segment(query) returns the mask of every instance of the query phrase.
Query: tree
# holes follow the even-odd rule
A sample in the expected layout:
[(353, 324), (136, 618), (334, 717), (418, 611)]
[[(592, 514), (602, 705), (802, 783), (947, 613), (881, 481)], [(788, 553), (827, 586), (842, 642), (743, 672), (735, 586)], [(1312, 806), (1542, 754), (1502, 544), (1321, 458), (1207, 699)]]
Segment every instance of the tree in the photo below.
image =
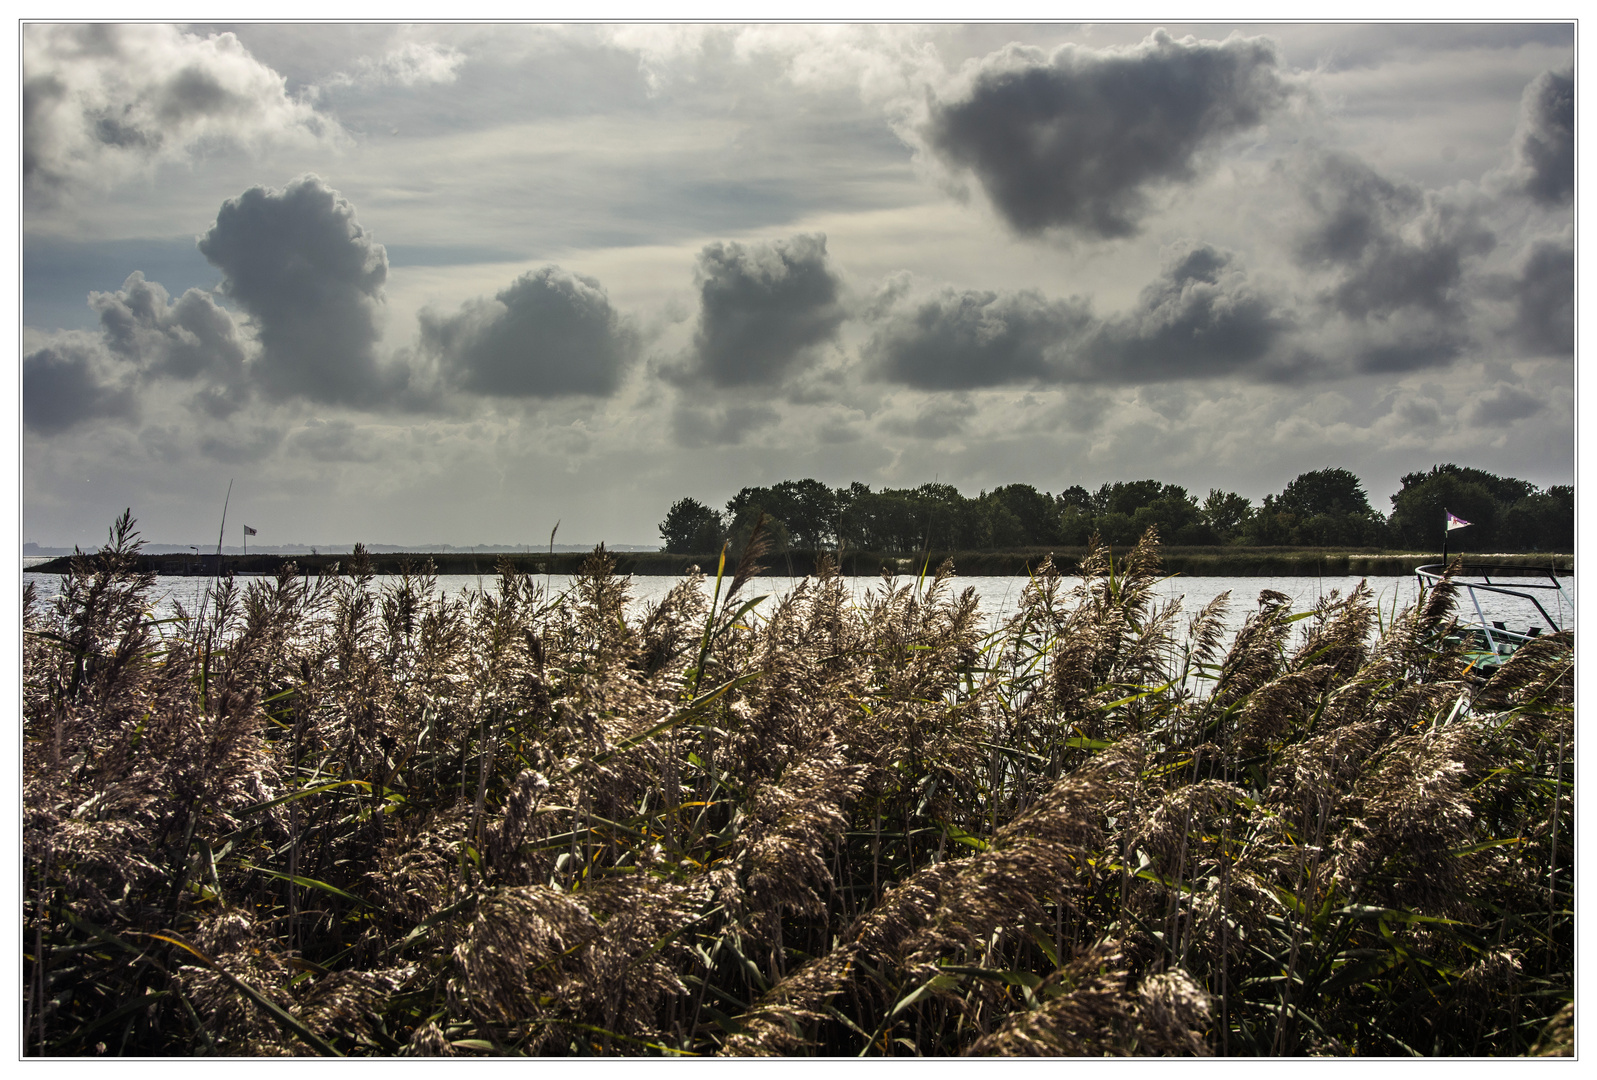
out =
[(1295, 514), (1303, 519), (1321, 514), (1342, 515), (1351, 513), (1366, 515), (1374, 513), (1359, 479), (1346, 469), (1334, 468), (1302, 473), (1287, 485), (1274, 504), (1275, 509)]
[(1393, 532), (1406, 544), (1424, 549), (1437, 549), (1443, 545), (1446, 513), (1451, 513), (1472, 523), (1467, 536), (1449, 545), (1456, 551), (1462, 545), (1475, 552), (1495, 547), (1498, 520), (1502, 507), (1489, 488), (1455, 469), (1433, 469), (1430, 473), (1404, 476), (1404, 488), (1392, 497), (1394, 508), (1392, 519)]
[(765, 508), (786, 523), (798, 547), (816, 550), (832, 546), (835, 542), (837, 533), (838, 494), (816, 479), (805, 479), (798, 481), (783, 481), (768, 489), (774, 503)]
[(1402, 477), (1403, 489), (1391, 497), (1394, 507), (1391, 523), (1393, 531), (1404, 543), (1429, 549), (1442, 545), (1445, 513), (1450, 512), (1472, 523), (1469, 529), (1455, 534), (1448, 546), (1455, 550), (1572, 550), (1574, 527), (1573, 489), (1565, 484), (1541, 493), (1531, 482), (1448, 463)]
[(1085, 514), (1090, 515), (1101, 512), (1102, 508), (1096, 501), (1094, 495), (1080, 485), (1071, 485), (1054, 498), (1058, 511), (1062, 513), (1066, 510), (1073, 508)]
[(725, 524), (720, 514), (693, 498), (684, 498), (673, 504), (659, 528), (667, 553), (700, 554), (719, 550), (724, 538)]
[(1378, 546), (1386, 541), (1386, 522), (1369, 504), (1367, 496), (1358, 477), (1346, 469), (1332, 468), (1302, 473), (1287, 485), (1280, 495), (1265, 497), (1262, 507), (1245, 530), (1251, 542), (1261, 544), (1286, 544), (1308, 546)]
[(1222, 540), (1229, 540), (1238, 534), (1253, 515), (1254, 511), (1250, 500), (1236, 492), (1228, 492), (1212, 487), (1203, 505), (1203, 518)]
[(761, 506), (751, 504), (746, 506), (732, 518), (726, 532), (729, 559), (735, 561), (741, 558), (756, 525), (763, 513), (762, 532), (769, 542), (768, 551), (773, 554), (779, 554), (790, 550), (790, 532), (786, 524)]
[[(1140, 481), (1118, 482), (1101, 486), (1095, 497), (1095, 508), (1099, 514), (1116, 514), (1133, 515), (1139, 509), (1162, 497), (1167, 486), (1156, 480), (1149, 479)], [(1176, 489), (1184, 496), (1184, 489)]]
[(1571, 486), (1561, 485), (1519, 500), (1509, 507), (1504, 516), (1500, 531), (1501, 542), (1511, 550), (1572, 552), (1574, 541), (1574, 491)]
[(1009, 484), (996, 489), (987, 496), (1004, 508), (1018, 520), (1023, 537), (1018, 544), (1042, 545), (1058, 542), (1058, 505), (1055, 499), (1027, 484)]
[[(1510, 477), (1504, 477), (1481, 470), (1448, 463), (1435, 466), (1427, 473), (1413, 473), (1404, 475), (1401, 479), (1403, 489), (1418, 485), (1428, 480), (1444, 474), (1450, 475), (1463, 482), (1477, 485), (1489, 494), (1498, 502), (1506, 506), (1535, 493), (1536, 487), (1530, 482)], [(1393, 496), (1394, 505), (1399, 496)]]

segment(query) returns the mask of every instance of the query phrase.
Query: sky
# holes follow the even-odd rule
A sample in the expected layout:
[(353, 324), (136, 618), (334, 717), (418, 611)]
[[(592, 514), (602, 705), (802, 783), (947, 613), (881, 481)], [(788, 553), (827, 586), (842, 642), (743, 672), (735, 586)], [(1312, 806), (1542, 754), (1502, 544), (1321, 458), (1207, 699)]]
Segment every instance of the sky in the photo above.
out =
[(1575, 478), (1573, 28), (1569, 23), (614, 24), (25, 24), (21, 29), (21, 538), (47, 546), (96, 544), (126, 506), (151, 541), (196, 544), (215, 532), (230, 482), (229, 521), (253, 525), (256, 543), (543, 544), (558, 520), (560, 541), (650, 544), (675, 499), (722, 504), (741, 487), (802, 478), (894, 488), (949, 482), (968, 495), (1013, 482), (1050, 490), (1145, 478), (1262, 498), (1313, 468), (1349, 468), (1382, 510), (1404, 474), (1449, 461), (1552, 486)]

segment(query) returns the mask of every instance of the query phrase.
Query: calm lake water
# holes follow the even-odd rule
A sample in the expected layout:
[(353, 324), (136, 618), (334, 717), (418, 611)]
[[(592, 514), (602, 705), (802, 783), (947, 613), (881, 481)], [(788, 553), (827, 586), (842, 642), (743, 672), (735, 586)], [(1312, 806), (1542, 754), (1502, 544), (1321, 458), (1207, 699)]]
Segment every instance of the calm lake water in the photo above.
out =
[[(1248, 614), (1257, 609), (1257, 596), (1267, 588), (1291, 596), (1294, 610), (1306, 610), (1334, 589), (1345, 597), (1362, 579), (1358, 577), (1203, 577), (1176, 576), (1161, 582), (1156, 591), (1163, 602), (1181, 598), (1183, 613), (1193, 615), (1222, 592), (1231, 592), (1226, 624), (1231, 633), (1240, 628)], [(955, 577), (956, 590), (974, 587), (989, 625), (995, 626), (1015, 612), (1028, 579), (1016, 576)], [(175, 602), (195, 613), (209, 578), (164, 577), (157, 580), (155, 614), (157, 618), (172, 616)], [(1530, 604), (1513, 598), (1480, 593), (1482, 613), (1488, 620), (1499, 620), (1518, 632), (1541, 621)], [(1414, 577), (1369, 577), (1384, 617), (1413, 604), (1419, 591)], [(632, 576), (632, 615), (640, 614), (646, 605), (658, 602), (681, 579), (667, 576)], [(437, 580), (440, 592), (455, 595), (480, 588), (493, 590), (496, 580), (492, 575), (440, 575)], [(747, 598), (765, 594), (780, 595), (791, 589), (799, 579), (762, 576), (744, 587)], [(1559, 602), (1555, 595), (1541, 597), (1548, 612), (1565, 628), (1575, 627), (1572, 605)], [(58, 594), (59, 577), (28, 572), (24, 566), (24, 581), (33, 581), (42, 601)], [(845, 578), (856, 599), (883, 588), (881, 578)], [(557, 592), (570, 588), (571, 576), (555, 575), (548, 579), (549, 587)], [(1574, 576), (1559, 579), (1572, 601), (1574, 594)], [(1465, 598), (1460, 615), (1473, 621), (1474, 609)], [(390, 579), (377, 577), (374, 586), (381, 590)], [(775, 600), (768, 600), (755, 610), (769, 610)], [(913, 584), (913, 577), (900, 577), (899, 584)]]

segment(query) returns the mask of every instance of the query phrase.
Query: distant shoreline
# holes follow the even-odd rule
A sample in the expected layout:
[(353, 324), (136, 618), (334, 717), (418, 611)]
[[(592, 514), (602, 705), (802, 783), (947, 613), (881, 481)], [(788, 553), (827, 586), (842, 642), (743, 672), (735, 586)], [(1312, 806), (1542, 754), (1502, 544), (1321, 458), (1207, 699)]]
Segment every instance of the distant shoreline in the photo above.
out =
[[(1162, 547), (1163, 572), (1191, 576), (1283, 577), (1300, 576), (1407, 577), (1419, 566), (1440, 561), (1440, 553), (1347, 549)], [(908, 555), (846, 550), (840, 557), (841, 570), (848, 576), (879, 576), (885, 568), (902, 575), (933, 571), (946, 559), (952, 559), (957, 574), (964, 576), (1020, 576), (1034, 571), (1049, 554), (1061, 572), (1073, 573), (1087, 549), (1058, 547), (995, 551), (938, 551)], [(373, 574), (388, 575), (419, 571), (430, 563), (433, 574), (492, 576), (503, 559), (523, 574), (574, 574), (580, 571), (590, 552), (553, 553), (379, 552), (368, 555)], [(221, 571), (241, 575), (275, 575), (285, 564), (294, 563), (303, 574), (348, 573), (350, 558), (347, 554), (285, 555), (221, 555)], [(680, 576), (693, 566), (713, 575), (718, 558), (716, 554), (685, 555), (656, 552), (609, 551), (616, 574)], [(141, 554), (140, 568), (164, 576), (209, 576), (218, 573), (217, 555)], [(1464, 559), (1509, 569), (1573, 571), (1573, 555), (1565, 553), (1479, 554), (1462, 552)], [(821, 555), (839, 559), (834, 552), (794, 551), (763, 556), (767, 576), (803, 576), (812, 574)], [(61, 557), (23, 567), (26, 573), (65, 574), (71, 558)]]

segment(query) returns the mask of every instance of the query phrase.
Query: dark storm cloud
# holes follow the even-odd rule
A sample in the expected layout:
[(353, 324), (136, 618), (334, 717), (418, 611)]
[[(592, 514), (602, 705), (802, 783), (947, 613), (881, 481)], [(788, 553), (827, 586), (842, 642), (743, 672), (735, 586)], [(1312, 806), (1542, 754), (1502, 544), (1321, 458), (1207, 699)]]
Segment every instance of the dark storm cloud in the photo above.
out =
[(952, 290), (889, 315), (864, 348), (864, 357), (878, 378), (927, 389), (964, 389), (1020, 383), (1158, 382), (1244, 372), (1262, 362), (1291, 321), (1255, 290), (1230, 255), (1206, 244), (1182, 243), (1170, 249), (1162, 275), (1143, 290), (1131, 311), (1106, 320), (1096, 318), (1081, 299), (1049, 300), (1033, 290), (1007, 294)]
[(425, 310), (420, 315), (423, 346), (441, 359), (446, 379), (465, 390), (491, 395), (550, 397), (578, 394), (605, 395), (613, 393), (638, 350), (638, 333), (613, 308), (605, 291), (596, 279), (549, 266), (523, 275), (490, 301), (478, 299), (467, 304), (456, 314), (447, 318)]
[(207, 376), (218, 381), (234, 382), (242, 376), (246, 353), (232, 316), (206, 292), (190, 288), (174, 303), (161, 283), (146, 281), (142, 272), (133, 272), (117, 293), (95, 292), (89, 295), (89, 306), (98, 314), (106, 345), (114, 355), (136, 362), (151, 375), (193, 379)]
[(991, 292), (945, 290), (941, 295), (891, 315), (866, 344), (863, 355), (879, 378), (924, 389), (966, 389), (1015, 383), (1056, 381), (1062, 372), (1058, 352), (1094, 324), (1086, 304), (1078, 300), (1054, 301), (1033, 290), (1004, 294)]
[(1162, 276), (1144, 289), (1135, 308), (1127, 315), (1107, 321), (1083, 346), (1074, 367), (1079, 381), (1146, 382), (1219, 376), (1243, 371), (1263, 360), (1292, 321), (1253, 288), (1230, 254), (1206, 244), (1185, 243), (1168, 250)]
[(1515, 189), (1545, 206), (1567, 205), (1572, 199), (1574, 183), (1575, 123), (1575, 98), (1573, 70), (1544, 72), (1527, 86), (1522, 99), (1521, 114), (1514, 144), (1514, 165), (1512, 172)]
[(1134, 48), (1098, 51), (1074, 45), (1062, 45), (1049, 56), (1034, 48), (1012, 46), (985, 59), (964, 99), (934, 103), (926, 134), (931, 149), (948, 164), (973, 171), (996, 208), (1015, 231), (1032, 235), (1057, 226), (1095, 237), (1114, 238), (1136, 233), (1154, 187), (1193, 179), (1200, 154), (1232, 135), (1257, 127), (1288, 95), (1273, 41), (1232, 37), (1221, 43), (1172, 38), (1162, 29)]
[(1491, 392), (1478, 397), (1464, 410), (1463, 419), (1472, 425), (1505, 427), (1517, 420), (1534, 415), (1545, 408), (1545, 403), (1532, 394), (1511, 385), (1499, 383)]
[(1333, 274), (1334, 283), (1322, 297), (1329, 306), (1351, 319), (1383, 318), (1403, 309), (1415, 309), (1439, 316), (1457, 315), (1466, 259), (1490, 252), (1496, 240), (1478, 221), (1474, 212), (1409, 183), (1389, 180), (1353, 157), (1328, 153), (1313, 160), (1306, 169), (1301, 188), (1314, 220), (1298, 239), (1296, 254), (1301, 266)]
[(1515, 314), (1510, 335), (1515, 343), (1537, 355), (1568, 356), (1573, 354), (1574, 336), (1575, 267), (1573, 246), (1565, 242), (1541, 241), (1532, 246), (1524, 260), (1517, 278), (1508, 283), (1507, 291), (1515, 301)]
[(816, 347), (834, 339), (845, 316), (841, 281), (829, 264), (824, 234), (801, 234), (784, 241), (757, 244), (711, 243), (700, 252), (696, 272), (702, 305), (687, 375), (721, 387), (775, 385), (813, 363)]
[(100, 356), (96, 349), (64, 343), (43, 348), (23, 357), (23, 410), (25, 426), (40, 435), (53, 435), (90, 421), (105, 419), (137, 419), (137, 401), (129, 389), (115, 385), (96, 370)]
[(280, 190), (256, 187), (224, 203), (212, 228), (199, 240), (200, 251), (225, 274), (223, 292), (245, 309), (254, 320), (262, 352), (252, 365), (252, 376), (270, 396), (355, 405), (377, 404), (403, 389), (405, 372), (380, 370), (373, 350), (377, 339), (376, 314), (388, 268), (385, 249), (357, 224), (353, 206), (316, 176), (308, 174)]
[(1464, 336), (1435, 328), (1423, 328), (1399, 336), (1394, 340), (1365, 346), (1355, 349), (1354, 362), (1358, 371), (1369, 374), (1400, 374), (1449, 364), (1463, 353), (1465, 343)]

